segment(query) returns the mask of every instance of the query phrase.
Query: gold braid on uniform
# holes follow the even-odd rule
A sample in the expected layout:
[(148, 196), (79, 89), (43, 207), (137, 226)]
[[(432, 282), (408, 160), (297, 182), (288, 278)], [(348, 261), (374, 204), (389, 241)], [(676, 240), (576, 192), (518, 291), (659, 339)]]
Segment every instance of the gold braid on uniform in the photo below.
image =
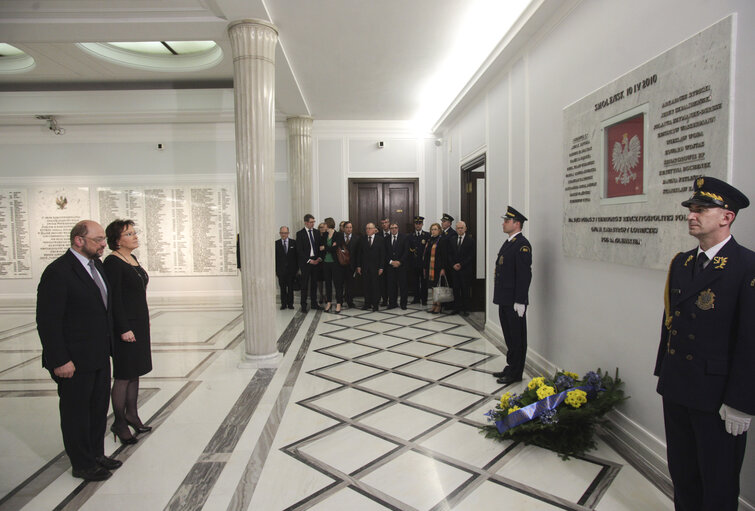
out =
[(664, 298), (665, 325), (667, 329), (671, 329), (672, 318), (670, 308), (670, 280), (671, 270), (674, 262), (683, 252), (679, 252), (672, 259), (669, 268), (665, 285)]

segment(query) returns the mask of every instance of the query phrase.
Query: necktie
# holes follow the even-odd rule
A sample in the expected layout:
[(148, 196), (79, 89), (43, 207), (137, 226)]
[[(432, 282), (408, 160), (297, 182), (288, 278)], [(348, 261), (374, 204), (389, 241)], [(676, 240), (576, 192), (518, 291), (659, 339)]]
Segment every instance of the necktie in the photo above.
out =
[(371, 247), (373, 243), (373, 238), (371, 235), (369, 238), (369, 246)]
[(396, 240), (396, 236), (394, 235), (392, 240), (392, 244), (393, 248), (395, 248)]
[(284, 249), (284, 253), (287, 254), (288, 247), (287, 246), (287, 240), (284, 240), (283, 243)]
[(463, 236), (459, 236), (461, 237), (458, 237), (457, 244), (457, 248), (461, 246), (463, 238)]
[(704, 270), (706, 264), (709, 260), (705, 252), (700, 252), (697, 257), (696, 263), (695, 264), (694, 271), (693, 275), (697, 275)]
[(100, 277), (99, 273), (96, 268), (93, 259), (90, 259), (88, 264), (90, 268), (93, 280), (99, 289), (103, 303), (107, 308), (107, 292), (105, 288), (104, 284)]
[(348, 244), (350, 240), (350, 235), (347, 235), (345, 241), (346, 244)]
[(314, 250), (315, 244), (312, 231), (311, 229), (308, 230), (310, 243), (311, 245), (311, 249), (310, 256), (314, 256), (315, 252)]

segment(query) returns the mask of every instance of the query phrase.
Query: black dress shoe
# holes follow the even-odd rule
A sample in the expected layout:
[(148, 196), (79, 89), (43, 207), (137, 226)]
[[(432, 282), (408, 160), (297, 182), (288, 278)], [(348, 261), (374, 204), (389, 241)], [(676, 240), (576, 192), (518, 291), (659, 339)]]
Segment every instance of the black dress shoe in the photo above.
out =
[(467, 317), (471, 314), (467, 311), (462, 311), (461, 314), (462, 316)]
[(365, 305), (361, 307), (361, 310), (370, 310), (371, 307), (367, 305)]
[(95, 458), (96, 462), (102, 467), (108, 470), (114, 470), (122, 466), (122, 462), (119, 460), (105, 456), (100, 456)]
[(389, 310), (398, 308), (398, 306), (394, 304), (395, 305), (390, 305), (386, 308)]
[(500, 384), (509, 384), (522, 381), (521, 377), (517, 378), (510, 376), (505, 376), (501, 378), (499, 378), (495, 381)]
[(400, 308), (403, 310), (407, 310), (407, 306), (406, 305), (402, 305)]
[(421, 305), (425, 306), (427, 305), (427, 301), (423, 301), (422, 300)]
[(496, 378), (501, 378), (507, 376), (508, 372), (504, 369), (503, 371), (497, 372), (492, 373), (492, 376)]
[(322, 309), (319, 305), (315, 304), (313, 304), (311, 308), (313, 310), (320, 310)]
[(379, 307), (376, 306), (372, 308), (373, 312), (377, 312), (379, 311)]
[(280, 310), (284, 310), (286, 309), (286, 305), (281, 305), (280, 308)]
[(302, 305), (300, 309), (301, 312), (306, 313), (308, 309), (307, 305)]
[(289, 309), (293, 310), (294, 308), (295, 307), (291, 304), (290, 304), (286, 307)]
[(415, 304), (420, 303), (420, 299), (418, 298), (416, 298), (412, 300), (411, 304)]
[(101, 466), (96, 466), (91, 468), (85, 469), (73, 469), (72, 472), (73, 477), (79, 478), (83, 479), (87, 481), (100, 481), (108, 479), (112, 475), (110, 471), (105, 468)]
[(348, 302), (347, 304), (350, 309), (355, 308), (356, 308), (355, 304), (352, 302)]
[(388, 305), (386, 301), (382, 301), (380, 304), (380, 306), (386, 307)]

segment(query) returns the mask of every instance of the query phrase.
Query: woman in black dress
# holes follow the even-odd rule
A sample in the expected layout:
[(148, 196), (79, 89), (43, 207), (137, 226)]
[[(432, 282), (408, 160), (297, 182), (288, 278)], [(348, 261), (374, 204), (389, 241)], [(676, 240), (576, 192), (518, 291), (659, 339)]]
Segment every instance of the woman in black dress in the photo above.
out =
[[(442, 234), (441, 226), (437, 223), (432, 223), (430, 230), (431, 237), (426, 246), (424, 254), (424, 272), (430, 290), (439, 284), (442, 275), (444, 279), (446, 283), (445, 267), (447, 266), (448, 252), (447, 248), (448, 244), (446, 239)], [(442, 303), (433, 302), (433, 307), (429, 312), (435, 314), (441, 312), (442, 308)], [(432, 290), (429, 295), (432, 296)]]
[(149, 277), (132, 253), (139, 246), (138, 237), (132, 220), (115, 220), (106, 227), (107, 243), (112, 252), (104, 261), (113, 308), (114, 333), (112, 403), (115, 420), (110, 430), (125, 444), (136, 443), (137, 439), (132, 434), (128, 426), (133, 427), (137, 433), (149, 432), (151, 428), (143, 424), (137, 412), (137, 402), (139, 383), (139, 377), (151, 371), (152, 367), (150, 341), (149, 313), (146, 296), (146, 289)]

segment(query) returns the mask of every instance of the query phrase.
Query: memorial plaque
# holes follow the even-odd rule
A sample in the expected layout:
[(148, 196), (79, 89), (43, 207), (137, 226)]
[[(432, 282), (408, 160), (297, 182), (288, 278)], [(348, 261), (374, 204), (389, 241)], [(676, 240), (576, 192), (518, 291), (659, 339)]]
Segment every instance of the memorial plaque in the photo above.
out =
[(563, 245), (565, 255), (665, 270), (673, 255), (694, 245), (686, 231), (686, 209), (679, 204), (691, 195), (693, 179), (702, 173), (729, 181), (730, 86), (733, 20), (730, 16), (564, 109), (564, 216)]
[(32, 277), (31, 264), (31, 252), (27, 193), (25, 189), (0, 189), (0, 279), (20, 279)]
[(91, 219), (90, 210), (89, 187), (71, 187), (39, 188), (28, 192), (32, 200), (31, 208), (31, 229), (35, 234), (32, 244), (32, 249), (37, 269), (43, 270), (50, 262), (64, 254), (70, 247), (70, 231), (79, 220)]

